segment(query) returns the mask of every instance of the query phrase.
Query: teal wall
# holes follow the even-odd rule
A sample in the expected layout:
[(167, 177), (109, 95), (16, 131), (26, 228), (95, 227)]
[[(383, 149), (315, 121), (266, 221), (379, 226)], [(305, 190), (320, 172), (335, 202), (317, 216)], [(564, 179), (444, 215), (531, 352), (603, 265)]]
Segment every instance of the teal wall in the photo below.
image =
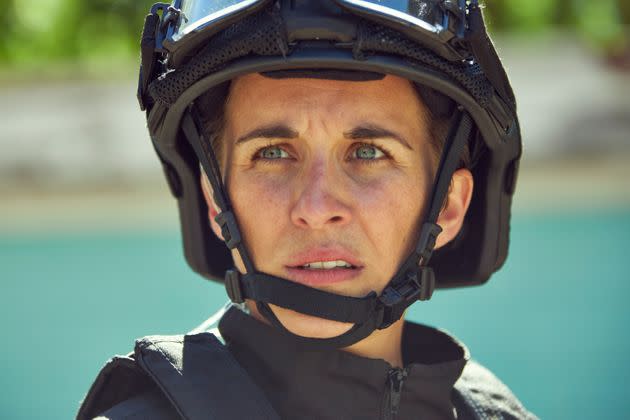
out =
[[(628, 297), (630, 285), (626, 267), (630, 242), (630, 209), (589, 212), (518, 215), (514, 217), (511, 252), (505, 267), (484, 287), (438, 292), (430, 302), (415, 304), (409, 318), (447, 329), (466, 342), (473, 356), (502, 377), (529, 408), (545, 419), (619, 418), (630, 410), (626, 384), (630, 369), (625, 363), (630, 352)], [(177, 231), (156, 232), (99, 232), (60, 236), (17, 236), (0, 238), (0, 327), (2, 332), (0, 390), (0, 419), (65, 419), (73, 417), (78, 404), (102, 364), (113, 354), (131, 350), (135, 336), (184, 332), (200, 323), (226, 300), (222, 287), (198, 279), (183, 262)]]

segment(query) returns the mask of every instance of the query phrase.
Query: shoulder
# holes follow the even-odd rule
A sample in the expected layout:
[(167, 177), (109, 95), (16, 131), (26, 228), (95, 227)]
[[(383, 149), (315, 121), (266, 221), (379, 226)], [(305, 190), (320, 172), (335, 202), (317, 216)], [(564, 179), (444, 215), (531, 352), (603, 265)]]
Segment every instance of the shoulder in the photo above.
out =
[(473, 410), (478, 418), (521, 419), (538, 419), (535, 415), (526, 410), (522, 404), (506, 385), (491, 372), (486, 368), (474, 361), (469, 361), (466, 365), (462, 374), (455, 385), (455, 389), (461, 398), (468, 407)]
[(125, 356), (117, 356), (107, 361), (98, 374), (82, 403), (77, 415), (77, 420), (100, 418), (110, 419), (145, 418), (158, 419), (179, 418), (175, 410), (158, 385), (142, 364), (143, 357), (147, 357), (147, 353), (157, 353), (173, 367), (183, 362), (181, 355), (185, 338), (194, 338), (200, 335), (207, 336), (204, 343), (208, 342), (208, 336), (212, 336), (213, 347), (222, 347), (222, 339), (216, 327), (216, 323), (226, 311), (227, 306), (201, 325), (185, 335), (163, 336), (149, 336), (136, 340), (135, 351)]
[(83, 401), (76, 417), (77, 420), (104, 419), (120, 420), (124, 419), (153, 418), (160, 420), (178, 418), (173, 409), (154, 382), (138, 365), (133, 354), (125, 356), (117, 356), (109, 360), (98, 374)]

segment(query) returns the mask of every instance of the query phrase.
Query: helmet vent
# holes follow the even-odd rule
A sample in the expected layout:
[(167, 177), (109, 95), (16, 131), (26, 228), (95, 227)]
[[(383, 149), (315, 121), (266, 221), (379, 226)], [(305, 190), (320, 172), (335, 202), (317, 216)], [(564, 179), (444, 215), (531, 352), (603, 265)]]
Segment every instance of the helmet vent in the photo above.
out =
[(396, 31), (364, 20), (359, 31), (359, 40), (355, 45), (354, 55), (360, 57), (372, 53), (389, 53), (409, 58), (414, 62), (429, 66), (449, 76), (471, 94), (482, 107), (486, 107), (493, 93), (493, 89), (478, 63), (469, 61), (454, 62), (444, 59), (432, 51), (419, 45)]
[(262, 12), (252, 15), (233, 25), (216, 36), (197, 53), (184, 65), (177, 69), (168, 71), (150, 85), (150, 93), (154, 100), (158, 101), (168, 106), (172, 105), (186, 89), (204, 77), (218, 70), (224, 65), (235, 59), (250, 55), (268, 56), (273, 55), (286, 55), (288, 47), (281, 22), (272, 9), (268, 9)]
[[(271, 8), (248, 17), (224, 30), (212, 39), (185, 64), (176, 69), (169, 70), (150, 85), (149, 91), (154, 100), (168, 106), (172, 105), (185, 90), (201, 79), (217, 71), (227, 64), (236, 59), (248, 56), (286, 56), (289, 50), (286, 32), (276, 10)], [(447, 60), (396, 31), (367, 21), (360, 21), (358, 31), (358, 38), (353, 47), (354, 56), (359, 60), (368, 55), (382, 53), (395, 55), (407, 58), (413, 64), (427, 66), (445, 75), (464, 88), (483, 107), (487, 106), (493, 94), (493, 88), (478, 64), (473, 61), (465, 61), (455, 62)]]

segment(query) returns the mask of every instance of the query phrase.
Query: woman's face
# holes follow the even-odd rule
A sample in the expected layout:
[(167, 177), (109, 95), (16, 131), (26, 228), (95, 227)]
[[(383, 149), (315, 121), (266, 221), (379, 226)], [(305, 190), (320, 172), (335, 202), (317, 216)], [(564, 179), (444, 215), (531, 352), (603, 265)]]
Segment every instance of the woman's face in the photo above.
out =
[[(227, 187), (248, 249), (258, 270), (336, 294), (359, 297), (374, 291), (380, 294), (414, 245), (425, 202), (430, 191), (435, 165), (428, 136), (427, 113), (409, 81), (392, 76), (376, 81), (361, 82), (311, 79), (273, 79), (254, 74), (242, 77), (233, 82), (226, 110), (226, 123), (223, 138), (222, 160)], [(304, 315), (271, 305), (281, 322), (294, 333), (314, 337), (336, 336), (348, 329), (349, 325)], [(244, 272), (243, 264), (235, 253), (236, 266)]]

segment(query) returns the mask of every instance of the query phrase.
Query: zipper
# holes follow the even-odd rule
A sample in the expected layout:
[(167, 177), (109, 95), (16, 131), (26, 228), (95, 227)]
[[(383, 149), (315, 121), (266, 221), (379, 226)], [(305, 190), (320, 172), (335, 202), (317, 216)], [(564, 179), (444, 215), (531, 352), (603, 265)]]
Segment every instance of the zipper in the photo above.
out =
[(402, 387), (405, 379), (408, 373), (406, 369), (394, 368), (388, 372), (382, 410), (382, 419), (387, 420), (394, 420), (398, 413), (400, 403)]

